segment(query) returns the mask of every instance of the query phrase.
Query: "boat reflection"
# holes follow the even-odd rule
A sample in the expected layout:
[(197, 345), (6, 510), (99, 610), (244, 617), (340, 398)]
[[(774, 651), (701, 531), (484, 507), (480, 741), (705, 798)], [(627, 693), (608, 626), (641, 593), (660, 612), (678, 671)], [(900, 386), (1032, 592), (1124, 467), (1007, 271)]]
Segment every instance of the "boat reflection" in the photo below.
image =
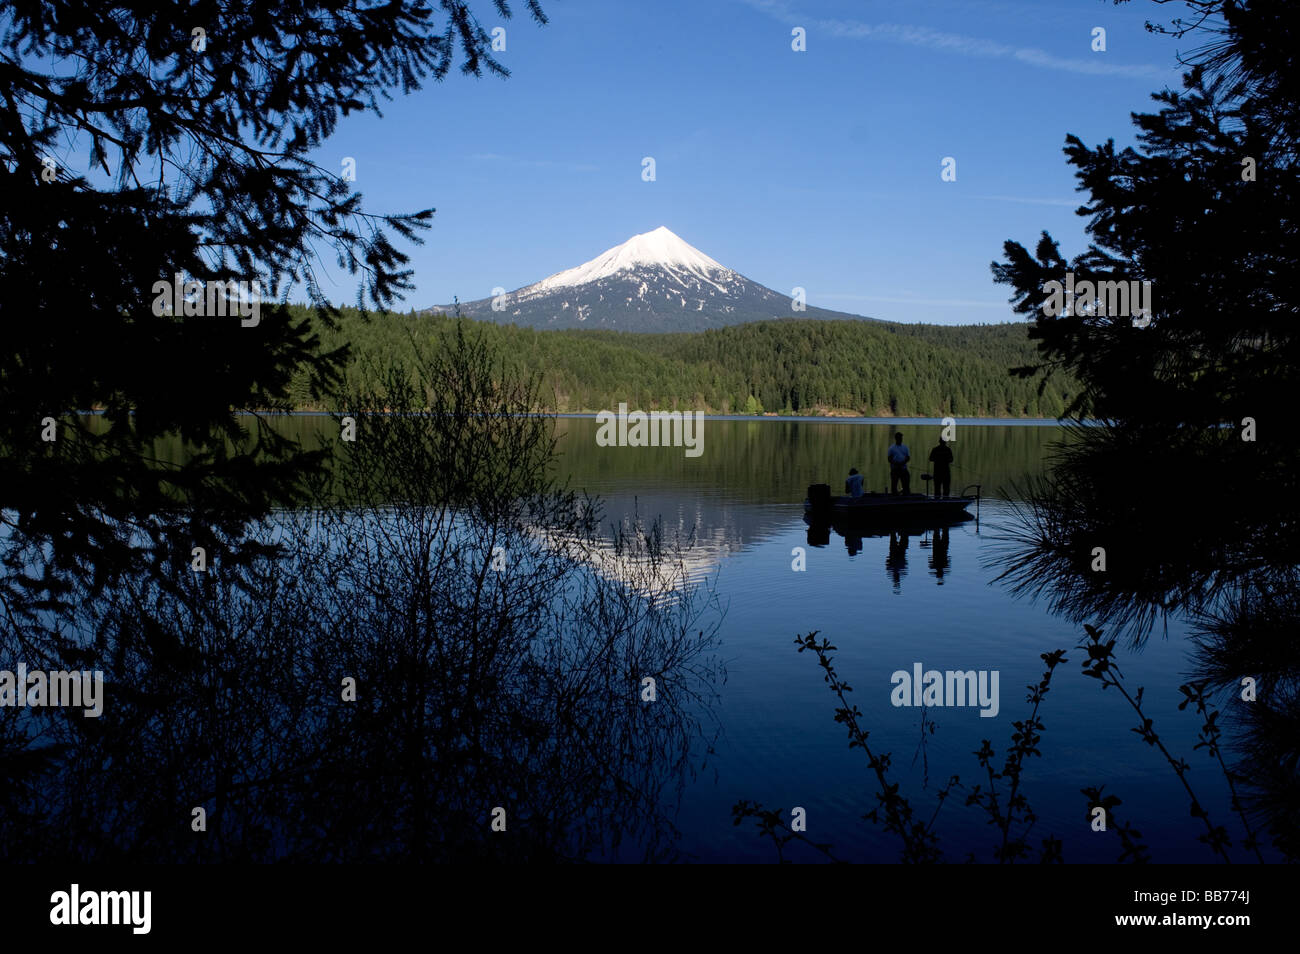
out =
[(927, 552), (928, 569), (938, 585), (943, 585), (951, 567), (949, 551), (950, 528), (977, 520), (974, 516), (964, 513), (942, 518), (893, 520), (832, 517), (829, 521), (805, 512), (804, 520), (807, 525), (807, 542), (810, 547), (822, 548), (829, 545), (832, 532), (842, 538), (849, 556), (853, 557), (862, 552), (864, 539), (889, 538), (884, 564), (887, 575), (891, 578), (895, 592), (899, 592), (908, 568), (908, 553), (912, 538), (919, 538), (918, 548)]

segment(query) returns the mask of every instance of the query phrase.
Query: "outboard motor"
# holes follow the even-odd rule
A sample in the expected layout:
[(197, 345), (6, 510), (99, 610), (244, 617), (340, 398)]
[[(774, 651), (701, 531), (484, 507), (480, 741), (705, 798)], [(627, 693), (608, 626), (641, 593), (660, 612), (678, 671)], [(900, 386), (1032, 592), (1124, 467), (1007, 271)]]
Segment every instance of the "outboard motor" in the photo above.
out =
[(831, 502), (832, 498), (830, 484), (810, 484), (807, 493), (811, 512), (815, 514), (829, 514), (831, 510)]

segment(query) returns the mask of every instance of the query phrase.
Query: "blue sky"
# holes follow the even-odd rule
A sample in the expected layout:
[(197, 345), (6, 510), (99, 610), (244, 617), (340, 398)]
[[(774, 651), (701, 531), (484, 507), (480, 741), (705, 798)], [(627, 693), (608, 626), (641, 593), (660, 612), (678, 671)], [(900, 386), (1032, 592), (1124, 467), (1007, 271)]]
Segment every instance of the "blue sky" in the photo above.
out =
[[(1168, 21), (1175, 8), (1138, 0), (1115, 7), (1107, 0), (911, 0), (889, 3), (834, 0), (541, 0), (551, 23), (535, 25), (516, 1), (514, 20), (502, 20), (482, 1), (472, 4), (485, 27), (506, 26), (508, 78), (453, 76), (386, 105), (383, 115), (346, 119), (316, 157), (329, 168), (353, 156), (359, 189), (370, 211), (438, 210), (424, 246), (410, 248), (416, 288), (401, 309), (486, 297), (495, 285), (511, 290), (585, 261), (632, 235), (664, 225), (716, 260), (782, 293), (804, 286), (809, 304), (892, 320), (951, 324), (1011, 320), (1005, 288), (992, 284), (989, 267), (1009, 237), (1030, 245), (1047, 228), (1070, 254), (1083, 248), (1083, 220), (1072, 213), (1080, 199), (1061, 150), (1067, 132), (1090, 142), (1132, 142), (1131, 112), (1151, 110), (1150, 93), (1179, 83), (1178, 41), (1145, 32), (1144, 20)], [(356, 296), (353, 279), (325, 271), (322, 291), (345, 305)], [(941, 181), (941, 160), (957, 159), (957, 181)], [(794, 26), (806, 29), (806, 53), (790, 49)], [(1092, 51), (1092, 29), (1106, 29), (1106, 52)], [(644, 156), (655, 157), (656, 181), (641, 180)]]

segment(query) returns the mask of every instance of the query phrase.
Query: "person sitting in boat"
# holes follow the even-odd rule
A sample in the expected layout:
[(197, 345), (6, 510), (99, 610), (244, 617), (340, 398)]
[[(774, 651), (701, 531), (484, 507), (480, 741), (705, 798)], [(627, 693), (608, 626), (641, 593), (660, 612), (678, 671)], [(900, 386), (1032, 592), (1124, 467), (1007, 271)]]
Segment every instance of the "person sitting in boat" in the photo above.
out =
[(951, 478), (950, 467), (954, 458), (953, 453), (945, 440), (941, 437), (937, 446), (931, 450), (929, 456), (934, 482), (934, 497), (949, 497)]
[(889, 447), (887, 458), (890, 465), (891, 477), (891, 493), (897, 494), (900, 481), (905, 495), (910, 495), (910, 475), (907, 465), (910, 458), (910, 450), (903, 442), (903, 434), (899, 432), (894, 435), (895, 443)]
[(856, 468), (851, 468), (848, 477), (845, 482), (845, 491), (848, 496), (852, 498), (857, 498), (862, 496), (863, 492), (863, 478)]

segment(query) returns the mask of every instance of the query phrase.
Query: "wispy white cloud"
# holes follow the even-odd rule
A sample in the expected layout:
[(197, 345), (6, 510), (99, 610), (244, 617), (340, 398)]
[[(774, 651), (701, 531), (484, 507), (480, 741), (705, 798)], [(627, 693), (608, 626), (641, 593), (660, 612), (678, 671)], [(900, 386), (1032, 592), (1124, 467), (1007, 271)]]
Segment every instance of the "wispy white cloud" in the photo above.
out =
[(852, 294), (828, 294), (818, 293), (817, 300), (830, 299), (841, 301), (856, 301), (937, 306), (988, 308), (1009, 310), (1012, 306), (1005, 302), (991, 302), (980, 300), (956, 299), (937, 299), (910, 297), (897, 297), (871, 296)]
[(971, 197), (977, 199), (1039, 205), (1057, 206), (1075, 208), (1086, 203), (1081, 200), (1077, 200), (1054, 198), (1041, 198), (999, 195), (977, 195)]
[(792, 25), (799, 25), (837, 37), (849, 39), (877, 39), (966, 56), (1011, 59), (1035, 66), (1089, 75), (1155, 79), (1168, 76), (1172, 71), (1148, 64), (1117, 64), (1103, 56), (1088, 58), (1066, 58), (1035, 47), (1020, 47), (983, 38), (943, 31), (924, 26), (837, 19), (828, 20), (805, 16), (794, 11), (785, 0), (742, 0), (751, 7)]
[(558, 160), (532, 159), (493, 153), (470, 154), (468, 158), (478, 161), (498, 163), (531, 168), (548, 168), (579, 172), (586, 172), (597, 171), (599, 167), (592, 164)]

